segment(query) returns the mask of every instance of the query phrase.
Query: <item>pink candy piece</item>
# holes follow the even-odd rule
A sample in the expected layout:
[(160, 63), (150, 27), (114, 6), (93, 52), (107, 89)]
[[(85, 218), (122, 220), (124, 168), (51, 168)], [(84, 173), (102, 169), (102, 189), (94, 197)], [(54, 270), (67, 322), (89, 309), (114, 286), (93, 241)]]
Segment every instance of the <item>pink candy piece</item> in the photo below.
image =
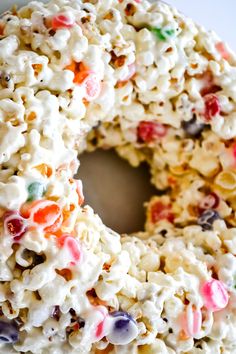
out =
[(226, 60), (228, 60), (230, 58), (230, 54), (227, 50), (224, 43), (222, 42), (218, 42), (215, 46), (215, 47), (219, 53), (220, 53), (222, 58)]
[(92, 72), (83, 80), (82, 85), (85, 89), (85, 96), (84, 96), (87, 101), (91, 101), (97, 98), (99, 95), (101, 91), (101, 83), (96, 74)]
[(191, 305), (188, 305), (186, 311), (183, 315), (181, 319), (181, 324), (182, 328), (187, 336), (192, 337), (194, 337), (198, 335), (201, 329), (202, 321), (202, 314), (200, 310), (195, 308)]
[(52, 27), (54, 30), (66, 28), (70, 28), (74, 26), (74, 21), (64, 14), (60, 13), (56, 15), (52, 18)]
[(229, 300), (229, 296), (227, 291), (224, 285), (221, 281), (214, 279), (210, 279), (212, 280), (207, 281), (202, 285), (201, 289), (201, 293), (204, 299), (204, 303), (205, 307), (213, 312), (219, 311), (227, 306)]
[(233, 144), (232, 148), (232, 152), (235, 163), (236, 161), (236, 144)]
[(120, 81), (118, 82), (125, 82), (132, 78), (135, 74), (136, 72), (136, 68), (135, 63), (131, 63), (133, 64), (128, 65), (128, 69), (129, 71), (126, 77)]
[(69, 265), (73, 266), (81, 262), (82, 255), (80, 246), (77, 240), (73, 237), (69, 235), (63, 235), (65, 236), (61, 236), (58, 240), (58, 245), (61, 247), (67, 247), (71, 255), (72, 260)]
[(138, 130), (138, 136), (139, 140), (140, 140), (147, 143), (152, 142), (163, 137), (167, 134), (167, 128), (162, 124), (158, 122), (146, 121), (142, 121), (139, 123)]
[(106, 320), (108, 316), (108, 312), (106, 307), (102, 306), (97, 306), (96, 309), (97, 312), (98, 310), (98, 317), (100, 318), (96, 327), (95, 333), (95, 337), (97, 341), (101, 340), (106, 334), (107, 336)]

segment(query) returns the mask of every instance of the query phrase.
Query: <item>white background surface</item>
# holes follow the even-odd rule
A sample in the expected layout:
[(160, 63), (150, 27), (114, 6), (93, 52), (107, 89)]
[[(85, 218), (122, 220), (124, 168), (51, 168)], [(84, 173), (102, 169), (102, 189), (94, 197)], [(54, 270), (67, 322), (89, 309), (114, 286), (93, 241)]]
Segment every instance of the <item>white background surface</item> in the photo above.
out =
[[(232, 48), (236, 51), (236, 0), (165, 0), (170, 4), (176, 7), (180, 10), (185, 14), (191, 17), (195, 20), (200, 24), (204, 25), (207, 29), (214, 29), (221, 37), (223, 39), (229, 43)], [(27, 0), (0, 0), (0, 12), (4, 11), (8, 8), (15, 3), (20, 4), (27, 3)]]
[(174, 6), (180, 10), (186, 15), (194, 19), (198, 23), (205, 26), (208, 29), (213, 29), (224, 40), (228, 42), (232, 49), (236, 50), (236, 0), (166, 0), (166, 2)]

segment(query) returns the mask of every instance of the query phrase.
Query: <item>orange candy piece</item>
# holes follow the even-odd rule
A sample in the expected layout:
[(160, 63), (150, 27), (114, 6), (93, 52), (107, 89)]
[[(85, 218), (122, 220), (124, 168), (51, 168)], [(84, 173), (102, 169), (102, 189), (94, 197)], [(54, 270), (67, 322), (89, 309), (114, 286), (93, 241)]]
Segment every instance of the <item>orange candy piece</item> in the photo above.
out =
[(82, 84), (85, 79), (90, 75), (90, 71), (84, 71), (76, 73), (74, 78), (73, 82), (77, 84)]
[(54, 204), (46, 206), (42, 207), (44, 208), (39, 208), (33, 215), (33, 221), (39, 224), (49, 224), (47, 223), (51, 221), (50, 220), (55, 214), (57, 215), (60, 211), (60, 209), (58, 205)]
[(75, 61), (71, 61), (73, 62), (64, 69), (72, 71), (74, 74), (74, 78), (73, 82), (77, 84), (81, 84), (89, 75), (91, 71), (89, 69), (84, 63), (80, 62), (81, 63), (76, 63)]
[(52, 201), (48, 200), (40, 200), (30, 203), (25, 203), (21, 209), (22, 216), (29, 218), (32, 226), (41, 226), (48, 233), (57, 231), (61, 225), (62, 219), (62, 215), (60, 206), (56, 203)]
[(51, 177), (52, 173), (53, 173), (52, 168), (48, 165), (43, 163), (43, 164), (38, 165), (33, 168), (37, 169), (40, 172), (42, 176), (44, 176), (48, 178)]
[(76, 64), (78, 64), (74, 61), (72, 61), (71, 64), (70, 64), (64, 68), (67, 70), (71, 70), (69, 71), (75, 72), (76, 70)]

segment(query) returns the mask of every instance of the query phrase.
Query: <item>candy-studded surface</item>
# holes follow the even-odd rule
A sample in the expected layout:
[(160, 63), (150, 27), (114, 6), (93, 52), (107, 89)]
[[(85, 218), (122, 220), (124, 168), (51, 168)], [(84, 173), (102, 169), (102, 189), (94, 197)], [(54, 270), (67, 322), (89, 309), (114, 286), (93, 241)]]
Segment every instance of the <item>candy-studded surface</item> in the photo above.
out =
[[(236, 231), (235, 226), (236, 150), (235, 146), (236, 124), (236, 62), (234, 54), (214, 33), (208, 33), (175, 10), (158, 1), (152, 4), (145, 0), (100, 0), (96, 1), (54, 0), (45, 5), (35, 1), (20, 9), (5, 13), (0, 20), (0, 302), (1, 309), (0, 351), (22, 352), (39, 354), (96, 353), (233, 353), (236, 349), (235, 328)], [(153, 183), (159, 191), (147, 204), (147, 221), (144, 231), (131, 236), (120, 236), (105, 226), (99, 217), (84, 201), (82, 182), (73, 178), (79, 166), (77, 154), (85, 150), (91, 151), (97, 148), (114, 148), (135, 167), (144, 160), (150, 165)]]

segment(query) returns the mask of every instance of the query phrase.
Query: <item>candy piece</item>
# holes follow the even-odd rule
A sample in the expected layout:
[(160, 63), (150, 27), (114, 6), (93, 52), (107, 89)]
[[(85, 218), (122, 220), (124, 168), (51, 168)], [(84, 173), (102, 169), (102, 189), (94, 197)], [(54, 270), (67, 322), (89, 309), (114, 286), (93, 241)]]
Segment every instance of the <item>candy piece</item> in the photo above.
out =
[(82, 62), (79, 63), (73, 62), (64, 69), (70, 70), (74, 72), (74, 83), (80, 85), (85, 89), (85, 93), (84, 97), (87, 101), (91, 101), (97, 98), (99, 95), (101, 91), (101, 83), (96, 74), (91, 70)]
[(7, 211), (3, 216), (4, 224), (4, 228), (7, 233), (14, 237), (15, 240), (19, 240), (24, 234), (27, 230), (27, 225), (26, 220), (21, 217), (17, 211)]
[(92, 71), (78, 71), (80, 72), (76, 72), (74, 78), (73, 82), (77, 84), (82, 84), (86, 78), (88, 78), (91, 72)]
[(43, 195), (45, 191), (44, 186), (42, 183), (36, 182), (32, 182), (28, 187), (28, 192), (29, 196), (28, 197), (28, 201), (32, 201), (40, 199)]
[(97, 338), (102, 338), (104, 337), (103, 333), (104, 329), (104, 321), (101, 322), (97, 325), (96, 332), (95, 334)]
[(12, 322), (8, 322), (6, 321), (0, 320), (0, 343), (16, 343), (19, 339), (19, 332), (16, 324)]
[(142, 121), (139, 124), (137, 133), (138, 137), (138, 138), (141, 142), (145, 142), (147, 143), (152, 142), (160, 138), (164, 137), (167, 133), (167, 128), (162, 124), (158, 122)]
[(203, 210), (210, 209), (214, 209), (218, 207), (219, 205), (220, 199), (218, 195), (213, 192), (205, 196), (199, 204), (199, 208)]
[(75, 238), (68, 234), (69, 235), (64, 235), (59, 238), (58, 239), (58, 245), (61, 247), (66, 247), (69, 251), (72, 259), (70, 263), (71, 266), (78, 264), (80, 261), (81, 263), (81, 248), (79, 243)]
[(170, 38), (174, 36), (175, 35), (175, 31), (174, 29), (162, 28), (151, 27), (151, 31), (159, 40), (164, 41), (165, 41)]
[(46, 200), (41, 200), (32, 203), (31, 207), (28, 208), (29, 217), (32, 225), (37, 227), (40, 226), (44, 228), (44, 229), (52, 226), (56, 224), (57, 224), (57, 228), (59, 227), (58, 220), (60, 218), (61, 212), (60, 206), (56, 203), (52, 201)]
[(73, 82), (77, 84), (81, 84), (85, 79), (85, 78), (89, 76), (90, 72), (91, 73), (93, 72), (82, 62), (78, 62), (72, 61), (70, 65), (66, 66), (65, 69), (68, 70), (72, 71), (74, 74), (74, 78)]
[(75, 73), (77, 66), (78, 62), (77, 64), (75, 61), (72, 61), (71, 64), (68, 65), (64, 68), (67, 70), (69, 70)]
[(125, 82), (132, 78), (135, 75), (136, 71), (136, 67), (135, 63), (128, 65), (128, 72), (127, 76), (118, 82)]
[(65, 14), (61, 13), (60, 13), (56, 15), (52, 18), (52, 29), (56, 30), (59, 29), (69, 28), (73, 27), (75, 23), (74, 20)]
[(99, 95), (101, 91), (101, 85), (100, 81), (95, 73), (90, 73), (85, 79), (82, 83), (82, 85), (85, 89), (85, 96), (84, 96), (87, 101), (91, 101), (97, 98)]
[(107, 307), (103, 306), (94, 306), (93, 309), (90, 314), (86, 318), (86, 322), (95, 324), (95, 330), (93, 334), (93, 341), (96, 342), (100, 340), (107, 335), (110, 330), (110, 324)]
[(60, 227), (62, 223), (63, 220), (63, 216), (64, 215), (60, 214), (54, 223), (50, 226), (44, 228), (44, 231), (47, 233), (55, 233)]
[(196, 116), (194, 115), (192, 119), (188, 121), (183, 121), (182, 123), (182, 127), (187, 135), (190, 137), (198, 137), (202, 132), (206, 126), (205, 124), (201, 123), (198, 122)]
[(218, 311), (225, 308), (227, 305), (229, 300), (229, 296), (227, 291), (224, 285), (221, 281), (214, 279), (210, 279), (210, 280), (205, 282), (202, 286), (201, 289), (201, 293), (204, 299), (204, 304), (206, 308), (214, 312)]
[(181, 319), (181, 325), (183, 330), (188, 337), (193, 337), (193, 338), (198, 335), (201, 329), (202, 321), (202, 314), (200, 309), (197, 309), (193, 306), (189, 304), (186, 309), (186, 310)]
[(125, 312), (120, 311), (117, 311), (110, 313), (110, 315), (113, 319), (113, 324), (110, 332), (107, 336), (108, 341), (113, 344), (116, 345), (125, 345), (129, 343), (137, 337), (138, 333), (138, 329), (136, 321), (132, 318), (132, 316)]
[(152, 223), (155, 223), (161, 220), (168, 220), (169, 222), (173, 222), (174, 218), (174, 215), (171, 210), (171, 207), (172, 206), (163, 204), (161, 201), (158, 201), (152, 205), (150, 210), (151, 220)]
[(37, 169), (40, 173), (41, 175), (48, 178), (51, 177), (52, 173), (53, 173), (52, 168), (48, 165), (43, 163), (43, 164), (38, 165), (33, 168)]
[(210, 209), (208, 209), (203, 212), (198, 219), (197, 223), (201, 226), (203, 230), (212, 230), (212, 226), (215, 220), (220, 219), (220, 217), (217, 211)]
[(227, 50), (224, 43), (222, 42), (218, 42), (215, 46), (215, 47), (219, 53), (220, 53), (222, 58), (226, 60), (229, 60), (230, 58), (230, 54)]
[(214, 117), (220, 113), (220, 105), (218, 97), (214, 94), (207, 94), (204, 98), (205, 106), (205, 110), (204, 115), (207, 121), (209, 121)]

